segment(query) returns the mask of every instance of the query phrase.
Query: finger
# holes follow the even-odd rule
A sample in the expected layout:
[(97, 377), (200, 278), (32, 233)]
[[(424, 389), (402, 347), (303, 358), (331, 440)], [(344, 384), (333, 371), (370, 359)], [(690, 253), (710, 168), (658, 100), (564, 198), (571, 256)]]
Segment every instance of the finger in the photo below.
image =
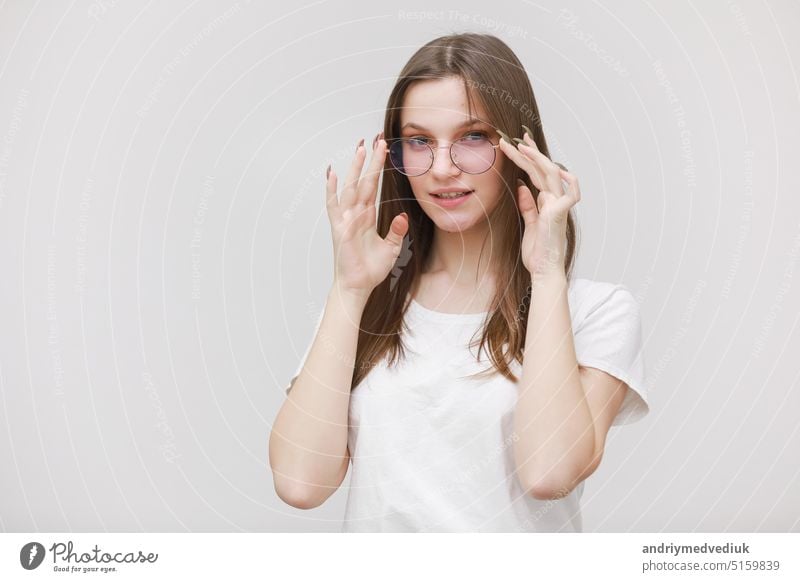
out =
[(326, 184), (326, 206), (329, 218), (333, 219), (339, 215), (339, 208), (337, 194), (337, 177), (334, 171), (329, 164), (327, 171)]
[(385, 163), (386, 153), (386, 141), (379, 138), (373, 151), (371, 160), (365, 175), (361, 179), (358, 186), (358, 200), (367, 205), (374, 204), (376, 199), (379, 180)]
[(577, 177), (569, 172), (562, 168), (560, 171), (560, 176), (567, 182), (569, 186), (568, 191), (570, 196), (574, 199), (574, 203), (580, 201), (581, 197), (580, 189)]
[(357, 187), (365, 159), (366, 154), (362, 139), (357, 146), (355, 155), (352, 162), (343, 185), (342, 192), (340, 198), (340, 207), (347, 208), (353, 205), (357, 198)]
[(533, 185), (540, 191), (546, 189), (544, 181), (538, 169), (531, 159), (523, 154), (520, 150), (504, 140), (500, 140), (500, 147), (504, 154), (508, 157), (529, 176)]
[(409, 227), (408, 214), (404, 212), (394, 217), (393, 219), (388, 232), (384, 240), (391, 245), (396, 252), (396, 255), (399, 255), (402, 245), (403, 238), (407, 232)]
[(559, 177), (559, 168), (545, 155), (539, 150), (534, 141), (531, 140), (533, 145), (521, 144), (518, 147), (519, 151), (533, 162), (540, 174), (544, 179), (545, 185), (544, 189), (550, 191), (559, 196), (564, 195), (564, 190)]
[(538, 210), (532, 192), (522, 180), (518, 179), (517, 182), (517, 195), (520, 212), (526, 225), (533, 225), (538, 219)]
[(538, 200), (540, 209), (548, 215), (552, 219), (552, 223), (561, 224), (568, 219), (570, 209), (575, 203), (574, 199), (568, 195), (563, 195), (559, 197), (549, 192), (541, 193)]
[(533, 135), (531, 131), (523, 125), (522, 127), (526, 130), (523, 133), (523, 138), (524, 142), (530, 145), (535, 144), (535, 140), (533, 139)]

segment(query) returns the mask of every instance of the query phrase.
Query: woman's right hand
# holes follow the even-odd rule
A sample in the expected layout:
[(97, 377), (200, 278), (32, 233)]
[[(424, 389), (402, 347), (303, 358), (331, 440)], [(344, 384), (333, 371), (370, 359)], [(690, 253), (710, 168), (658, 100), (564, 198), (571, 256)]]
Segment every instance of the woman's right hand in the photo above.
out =
[(334, 284), (338, 291), (353, 294), (366, 300), (373, 289), (387, 277), (401, 251), (403, 238), (408, 230), (409, 224), (406, 213), (395, 216), (386, 237), (381, 239), (376, 227), (376, 202), (378, 183), (386, 159), (387, 145), (385, 139), (378, 139), (367, 172), (362, 178), (361, 174), (366, 156), (366, 148), (359, 143), (340, 195), (337, 197), (337, 174), (329, 169), (326, 186), (328, 215), (331, 225), (334, 250)]

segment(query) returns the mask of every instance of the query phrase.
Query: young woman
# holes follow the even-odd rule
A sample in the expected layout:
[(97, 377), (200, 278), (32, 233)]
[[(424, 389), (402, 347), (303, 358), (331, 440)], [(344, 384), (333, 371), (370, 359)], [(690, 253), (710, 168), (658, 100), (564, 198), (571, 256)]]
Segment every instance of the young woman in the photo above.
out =
[[(579, 501), (586, 479), (599, 467), (610, 426), (633, 422), (647, 414), (639, 305), (626, 286), (570, 277), (577, 242), (571, 210), (581, 197), (578, 178), (550, 159), (534, 95), (524, 68), (509, 47), (495, 36), (467, 33), (441, 37), (420, 48), (405, 66), (389, 98), (383, 131), (375, 137), (365, 173), (367, 152), (361, 139), (343, 182), (329, 166), (326, 188), (334, 251), (334, 279), (313, 340), (298, 367), (270, 434), (269, 455), (276, 493), (287, 503), (300, 509), (320, 506), (340, 485), (353, 461), (343, 531), (583, 531)], [(383, 179), (376, 226), (376, 198), (380, 175)]]

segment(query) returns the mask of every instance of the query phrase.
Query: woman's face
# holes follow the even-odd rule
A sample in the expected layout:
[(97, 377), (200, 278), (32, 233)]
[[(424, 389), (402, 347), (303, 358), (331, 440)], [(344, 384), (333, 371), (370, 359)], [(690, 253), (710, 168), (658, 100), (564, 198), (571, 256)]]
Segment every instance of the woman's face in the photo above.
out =
[[(481, 133), (486, 135), (495, 146), (498, 141), (497, 133), (490, 124), (485, 122), (488, 116), (479, 102), (474, 103), (474, 114), (480, 121), (470, 119), (466, 94), (462, 79), (456, 78), (416, 81), (406, 93), (400, 117), (401, 138), (423, 138), (436, 150), (433, 164), (428, 172), (416, 177), (408, 177), (414, 195), (423, 210), (440, 229), (450, 232), (463, 232), (485, 221), (499, 202), (503, 191), (502, 166), (506, 160), (499, 148), (495, 148), (496, 158), (492, 167), (482, 174), (471, 174), (464, 172), (452, 162), (448, 149), (451, 143), (460, 138)], [(470, 191), (471, 193), (454, 204), (434, 195), (443, 191)]]

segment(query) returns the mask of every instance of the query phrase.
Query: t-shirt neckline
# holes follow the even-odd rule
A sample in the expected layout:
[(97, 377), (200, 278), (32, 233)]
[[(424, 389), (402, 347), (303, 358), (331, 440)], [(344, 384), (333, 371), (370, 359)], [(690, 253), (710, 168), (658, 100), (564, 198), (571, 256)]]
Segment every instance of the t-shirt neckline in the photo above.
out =
[(410, 300), (410, 308), (414, 309), (425, 318), (430, 319), (435, 319), (441, 321), (450, 321), (481, 322), (490, 311), (467, 313), (450, 313), (435, 311), (425, 307), (411, 297)]
[[(424, 318), (433, 320), (455, 322), (455, 321), (472, 323), (483, 321), (490, 312), (488, 311), (473, 313), (468, 313), (462, 314), (441, 312), (432, 310), (423, 306), (418, 302), (408, 292), (409, 304), (409, 312), (416, 312)], [(568, 289), (570, 293), (573, 291), (573, 286), (577, 278), (573, 277), (569, 279)]]

